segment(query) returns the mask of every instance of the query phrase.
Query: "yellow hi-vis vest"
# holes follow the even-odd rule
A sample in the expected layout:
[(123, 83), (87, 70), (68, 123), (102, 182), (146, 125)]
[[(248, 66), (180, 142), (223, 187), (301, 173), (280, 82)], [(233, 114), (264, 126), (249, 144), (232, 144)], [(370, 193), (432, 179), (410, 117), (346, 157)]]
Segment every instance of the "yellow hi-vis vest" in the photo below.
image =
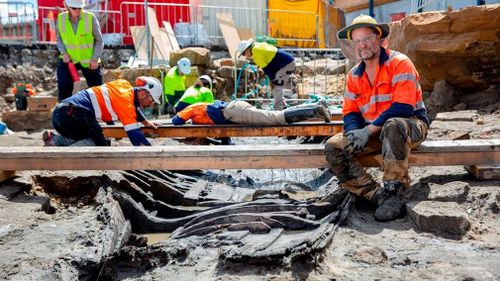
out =
[(84, 67), (89, 67), (90, 60), (92, 59), (93, 52), (94, 38), (92, 30), (92, 14), (84, 11), (82, 10), (76, 32), (75, 34), (70, 21), (68, 12), (63, 12), (58, 15), (58, 31), (68, 53), (73, 63), (79, 63)]
[(252, 49), (252, 56), (255, 63), (257, 65), (261, 68), (265, 68), (273, 59), (276, 55), (278, 48), (270, 44), (263, 42), (257, 42), (253, 48)]

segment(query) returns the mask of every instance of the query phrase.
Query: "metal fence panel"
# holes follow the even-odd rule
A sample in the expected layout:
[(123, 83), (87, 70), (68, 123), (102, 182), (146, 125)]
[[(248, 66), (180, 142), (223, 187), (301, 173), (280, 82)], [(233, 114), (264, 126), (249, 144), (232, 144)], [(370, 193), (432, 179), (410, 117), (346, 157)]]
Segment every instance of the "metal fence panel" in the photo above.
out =
[(36, 34), (36, 26), (35, 22), (36, 16), (36, 11), (32, 3), (24, 2), (8, 2), (6, 3), (0, 3), (0, 39), (2, 43), (31, 44), (35, 42)]
[[(38, 9), (38, 18), (37, 22), (38, 34), (37, 43), (56, 44), (56, 22), (58, 14), (66, 10), (58, 7), (48, 7), (40, 6)], [(123, 39), (121, 33), (121, 15), (119, 11), (92, 10), (88, 12), (92, 12), (100, 24), (101, 30), (106, 44), (110, 44), (111, 41), (115, 45), (122, 44)], [(113, 35), (118, 38), (112, 38)]]
[[(132, 38), (130, 32), (130, 26), (146, 26), (145, 6), (145, 2), (123, 2), (120, 4), (121, 24), (121, 31), (124, 35), (124, 44), (132, 44)], [(187, 4), (167, 3), (148, 3), (148, 7), (154, 8), (159, 25), (162, 25), (163, 20), (169, 22), (174, 28), (174, 24), (178, 22), (190, 22), (191, 12), (192, 6)]]
[[(319, 99), (325, 98), (330, 105), (334, 104), (339, 105), (342, 103), (342, 97), (345, 90), (345, 84), (347, 69), (347, 63), (340, 49), (336, 48), (327, 49), (307, 48), (291, 48), (289, 49), (282, 49), (295, 57), (297, 63), (295, 74), (297, 84), (292, 85), (291, 90), (285, 94), (285, 100), (292, 104), (315, 101)], [(248, 68), (241, 74), (241, 68), (236, 68), (238, 75), (235, 79), (235, 85), (238, 85), (233, 94), (233, 98), (243, 98), (248, 101), (263, 102), (272, 102), (272, 98), (268, 96), (271, 91), (267, 88), (264, 92), (258, 88), (270, 86), (270, 81), (258, 79), (253, 74), (252, 79), (247, 78)], [(260, 95), (256, 92), (262, 93), (265, 92), (265, 95)], [(248, 100), (247, 96), (255, 97)]]
[(194, 13), (198, 16), (193, 21), (203, 25), (206, 32), (213, 45), (224, 46), (225, 42), (221, 32), (217, 18), (217, 14), (228, 14), (233, 20), (236, 28), (241, 28), (250, 29), (255, 36), (260, 34), (267, 35), (266, 11), (258, 8), (237, 7), (205, 6), (201, 5), (197, 7), (198, 12)]

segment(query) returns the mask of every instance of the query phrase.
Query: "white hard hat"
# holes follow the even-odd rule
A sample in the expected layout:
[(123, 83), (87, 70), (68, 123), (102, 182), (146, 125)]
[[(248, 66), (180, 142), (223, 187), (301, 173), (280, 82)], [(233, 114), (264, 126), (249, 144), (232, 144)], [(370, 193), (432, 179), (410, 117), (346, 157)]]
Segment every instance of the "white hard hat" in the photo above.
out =
[(149, 92), (155, 103), (159, 104), (161, 103), (160, 99), (162, 95), (163, 89), (162, 91), (162, 86), (160, 82), (157, 78), (145, 76), (140, 76), (135, 81), (137, 90), (138, 89), (143, 89)]
[(198, 80), (204, 80), (209, 82), (210, 86), (210, 90), (212, 90), (212, 79), (207, 75), (203, 75), (199, 77)]
[(67, 6), (73, 8), (83, 8), (85, 5), (85, 0), (65, 0)]
[(238, 50), (239, 56), (243, 55), (246, 50), (252, 46), (254, 42), (252, 41), (254, 40), (251, 39), (247, 40), (243, 40), (239, 43), (238, 48)]
[(177, 63), (178, 68), (179, 68), (182, 73), (187, 75), (190, 74), (191, 70), (191, 63), (189, 59), (184, 57), (185, 58), (181, 58)]

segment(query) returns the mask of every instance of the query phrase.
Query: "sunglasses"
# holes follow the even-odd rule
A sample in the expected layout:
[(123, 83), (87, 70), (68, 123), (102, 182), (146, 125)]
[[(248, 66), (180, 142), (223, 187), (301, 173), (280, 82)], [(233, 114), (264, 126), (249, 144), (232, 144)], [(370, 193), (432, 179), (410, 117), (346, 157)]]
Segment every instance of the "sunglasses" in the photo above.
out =
[(81, 8), (67, 7), (72, 10), (80, 10), (83, 8)]

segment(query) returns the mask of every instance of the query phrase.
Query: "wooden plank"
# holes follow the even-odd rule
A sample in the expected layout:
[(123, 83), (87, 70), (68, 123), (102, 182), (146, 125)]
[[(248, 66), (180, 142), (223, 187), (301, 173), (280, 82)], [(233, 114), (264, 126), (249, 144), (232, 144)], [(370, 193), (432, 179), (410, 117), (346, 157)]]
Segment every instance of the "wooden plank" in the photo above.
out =
[(13, 170), (0, 170), (0, 183), (15, 176), (15, 171)]
[(500, 180), (500, 164), (498, 165), (475, 165), (465, 166), (466, 170), (473, 175), (478, 179), (483, 180)]
[[(162, 29), (158, 29), (158, 34), (152, 37), (153, 39), (150, 44), (154, 44), (152, 55), (154, 60), (169, 60), (170, 53), (169, 42), (167, 36), (166, 31)], [(146, 42), (147, 38), (143, 38), (146, 32), (146, 26), (131, 26), (130, 28), (133, 41), (136, 52), (137, 58), (143, 60), (147, 60), (147, 46)]]
[(168, 36), (167, 31), (162, 28), (158, 30), (158, 34), (157, 34), (153, 36), (155, 45), (154, 52), (156, 58), (160, 60), (167, 61), (169, 61), (170, 57), (170, 54), (172, 50)]
[[(151, 44), (153, 44), (152, 53), (153, 60), (162, 61), (168, 61), (170, 54), (171, 50), (171, 46), (167, 31), (159, 28), (158, 23), (154, 9), (148, 7), (149, 30), (152, 37)], [(132, 37), (137, 58), (143, 60), (147, 61), (148, 59), (147, 45), (146, 40), (149, 39), (145, 37), (146, 35), (146, 26), (130, 26), (131, 35)]]
[[(324, 145), (320, 144), (306, 145), (293, 144), (289, 145), (252, 145), (230, 146), (185, 146), (121, 147), (0, 147), (0, 170), (144, 170), (155, 169), (178, 170), (205, 169), (262, 169), (321, 168), (327, 167), (324, 152)], [(500, 140), (493, 140), (457, 141), (447, 142), (451, 146), (443, 146), (443, 141), (427, 141), (424, 146), (413, 152), (409, 159), (411, 165), (432, 166), (455, 165), (498, 165), (500, 161)], [(363, 157), (359, 161), (368, 166), (378, 166), (381, 155)]]
[(170, 23), (166, 21), (164, 21), (162, 22), (168, 37), (170, 44), (172, 52), (173, 51), (179, 50), (180, 48), (175, 36), (174, 32)]
[(145, 60), (147, 60), (147, 51), (145, 42), (146, 38), (142, 39), (145, 35), (146, 31), (146, 27), (144, 26), (130, 26), (130, 30), (133, 41), (134, 47), (136, 51), (136, 55), (138, 59)]
[(148, 6), (148, 25), (151, 35), (154, 40), (153, 41), (154, 46), (153, 50), (153, 59), (165, 61), (168, 61), (170, 57), (170, 53), (172, 49), (171, 46), (167, 31), (163, 29), (160, 29), (155, 10)]
[(156, 36), (160, 31), (159, 30), (159, 25), (157, 20), (156, 13), (154, 9), (150, 7), (147, 7), (148, 26), (152, 36)]
[(233, 61), (236, 52), (238, 48), (239, 42), (241, 41), (231, 15), (226, 13), (217, 13), (216, 15), (218, 22), (229, 52)]
[[(185, 125), (181, 126), (169, 125), (164, 125), (155, 130), (150, 128), (142, 128), (142, 130), (147, 137), (212, 137), (216, 138), (221, 137), (250, 137), (273, 136), (332, 136), (342, 131), (343, 122), (330, 122), (332, 123), (316, 122), (307, 122), (284, 125), (266, 126), (232, 125)], [(104, 135), (111, 138), (128, 138), (122, 126), (117, 125), (107, 126), (102, 126)]]
[(237, 30), (240, 40), (245, 40), (254, 39), (255, 37), (253, 33), (252, 29), (242, 28), (238, 28)]

